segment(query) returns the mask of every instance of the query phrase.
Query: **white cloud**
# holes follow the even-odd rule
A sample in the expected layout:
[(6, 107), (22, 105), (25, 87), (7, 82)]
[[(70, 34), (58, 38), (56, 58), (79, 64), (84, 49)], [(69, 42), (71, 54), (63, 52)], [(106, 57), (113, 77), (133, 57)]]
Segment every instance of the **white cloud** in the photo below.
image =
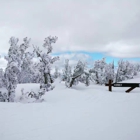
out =
[(26, 36), (32, 39), (31, 43), (40, 46), (42, 46), (44, 38), (50, 35), (54, 35), (58, 36), (58, 40), (54, 48), (54, 52), (69, 51), (78, 51), (101, 52), (105, 52), (115, 57), (139, 57), (140, 55), (140, 19), (140, 8), (139, 10), (140, 0), (97, 0), (71, 0), (67, 1), (63, 0), (58, 1), (54, 0), (47, 1), (43, 0), (29, 1), (26, 0), (22, 1), (17, 0), (13, 1), (7, 0), (1, 0), (0, 18), (0, 35), (1, 39), (0, 44), (1, 53), (7, 53), (9, 46), (8, 42), (10, 37), (13, 36), (18, 37), (21, 41)]
[[(123, 58), (126, 57), (130, 58), (133, 57), (140, 57), (140, 46), (133, 44), (133, 46), (130, 42), (130, 45), (128, 42), (128, 44), (124, 42), (118, 41), (120, 42), (114, 42), (107, 45), (106, 48), (105, 52), (109, 55), (111, 56)], [(115, 52), (114, 50), (115, 48)]]
[(75, 64), (77, 64), (79, 60), (83, 62), (88, 62), (89, 66), (91, 65), (92, 66), (93, 65), (93, 61), (90, 56), (86, 54), (80, 53), (76, 54), (78, 53), (74, 53), (70, 54), (63, 54), (59, 55), (60, 59), (60, 60), (55, 62), (53, 68), (56, 66), (60, 69), (63, 69), (64, 68), (65, 60), (68, 59), (69, 59), (69, 64), (73, 67), (77, 65)]

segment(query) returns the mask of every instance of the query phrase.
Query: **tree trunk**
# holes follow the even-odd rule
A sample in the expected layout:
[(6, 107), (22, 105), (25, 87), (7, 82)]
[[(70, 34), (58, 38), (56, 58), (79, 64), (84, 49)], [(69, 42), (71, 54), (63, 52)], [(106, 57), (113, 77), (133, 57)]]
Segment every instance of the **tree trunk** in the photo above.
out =
[(52, 77), (51, 76), (49, 72), (48, 74), (50, 78), (51, 83), (53, 83)]
[(97, 80), (96, 78), (96, 84), (99, 84), (98, 73), (96, 70), (96, 76)]
[(74, 78), (72, 78), (72, 81), (70, 83), (70, 87), (72, 87), (74, 80), (80, 76), (82, 75), (80, 75)]
[(44, 84), (48, 84), (47, 73), (44, 73)]

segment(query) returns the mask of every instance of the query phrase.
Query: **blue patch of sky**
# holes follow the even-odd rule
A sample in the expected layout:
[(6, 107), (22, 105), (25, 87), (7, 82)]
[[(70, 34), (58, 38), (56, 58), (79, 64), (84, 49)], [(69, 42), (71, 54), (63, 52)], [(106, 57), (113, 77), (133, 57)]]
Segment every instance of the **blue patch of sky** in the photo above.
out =
[(117, 66), (118, 61), (121, 59), (131, 61), (140, 62), (140, 58), (119, 58), (106, 55), (108, 54), (97, 52), (87, 52), (83, 51), (73, 52), (69, 51), (67, 52), (53, 53), (52, 54), (52, 55), (57, 56), (65, 54), (66, 54), (81, 53), (89, 55), (92, 59), (93, 61), (100, 60), (105, 57), (106, 58), (106, 62), (108, 63), (112, 63), (114, 60), (114, 65)]

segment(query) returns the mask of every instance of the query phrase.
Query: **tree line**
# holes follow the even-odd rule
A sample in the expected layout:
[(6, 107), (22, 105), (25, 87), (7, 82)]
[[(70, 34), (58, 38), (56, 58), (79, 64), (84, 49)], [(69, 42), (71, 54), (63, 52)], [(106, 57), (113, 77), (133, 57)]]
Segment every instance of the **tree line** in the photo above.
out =
[[(65, 82), (65, 86), (69, 88), (78, 85), (78, 83), (82, 83), (88, 86), (93, 83), (103, 85), (110, 79), (114, 82), (119, 82), (127, 79), (131, 79), (135, 76), (140, 72), (140, 63), (134, 64), (128, 61), (120, 60), (118, 62), (118, 67), (116, 72), (114, 65), (114, 62), (107, 64), (105, 58), (95, 61), (94, 62), (93, 68), (88, 68), (88, 63), (86, 62), (78, 61), (76, 66), (72, 68), (69, 63), (70, 60), (67, 59), (66, 58), (62, 73), (61, 71), (60, 73), (58, 67), (55, 67), (55, 71), (52, 75), (52, 65), (57, 61), (59, 61), (59, 56), (55, 57), (52, 57), (51, 54), (53, 50), (52, 43), (56, 43), (58, 38), (49, 36), (50, 37), (45, 38), (43, 45), (46, 51), (40, 50), (38, 46), (33, 46), (33, 51), (28, 53), (27, 49), (32, 46), (30, 44), (31, 39), (25, 38), (23, 39), (23, 43), (20, 45), (18, 45), (19, 39), (12, 36), (9, 41), (10, 47), (8, 51), (8, 55), (4, 57), (7, 61), (7, 65), (5, 71), (2, 69), (0, 69), (0, 88), (6, 88), (7, 92), (0, 91), (0, 101), (5, 102), (15, 102), (15, 91), (17, 84), (26, 83), (40, 83), (40, 90), (36, 93), (32, 92), (34, 91), (24, 93), (24, 89), (21, 90), (22, 94), (20, 99), (27, 98), (35, 98), (35, 100), (39, 100), (45, 93), (56, 88), (51, 84), (59, 77), (61, 82)], [(38, 58), (39, 62), (34, 62), (32, 58)]]

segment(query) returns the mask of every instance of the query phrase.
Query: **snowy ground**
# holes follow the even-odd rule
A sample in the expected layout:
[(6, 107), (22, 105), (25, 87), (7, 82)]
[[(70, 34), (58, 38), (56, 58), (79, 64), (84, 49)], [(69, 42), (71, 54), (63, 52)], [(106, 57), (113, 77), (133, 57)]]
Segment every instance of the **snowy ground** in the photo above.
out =
[[(135, 89), (129, 93), (124, 92), (129, 88), (117, 88), (113, 87), (113, 92), (108, 92), (108, 87), (96, 85), (85, 87), (82, 83), (71, 89), (65, 87), (64, 83), (55, 82), (56, 88), (52, 91), (48, 92), (45, 96), (45, 102), (41, 103), (29, 103), (25, 104), (21, 103), (0, 103), (0, 140), (139, 140), (140, 138), (140, 88)], [(20, 90), (23, 86), (28, 92), (31, 89), (36, 90), (40, 89), (38, 84), (19, 84), (16, 91), (18, 96), (20, 94)], [(134, 79), (125, 81), (126, 82), (140, 83), (140, 77)]]

